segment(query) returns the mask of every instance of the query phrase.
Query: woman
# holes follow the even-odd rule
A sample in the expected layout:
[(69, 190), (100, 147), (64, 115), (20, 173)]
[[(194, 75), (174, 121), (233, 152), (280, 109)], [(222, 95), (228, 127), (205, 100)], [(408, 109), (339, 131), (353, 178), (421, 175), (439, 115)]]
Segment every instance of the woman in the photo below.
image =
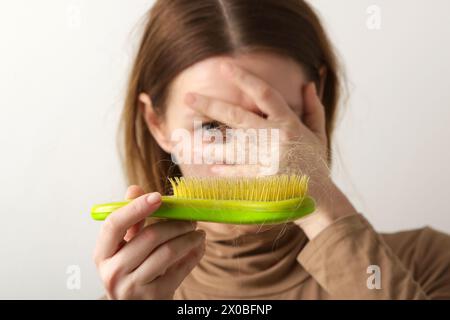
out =
[[(123, 115), (123, 132), (126, 168), (130, 184), (126, 197), (133, 200), (131, 204), (111, 214), (102, 226), (93, 256), (106, 290), (106, 297), (112, 299), (341, 299), (423, 299), (450, 298), (450, 237), (429, 228), (386, 235), (377, 233), (331, 180), (328, 168), (332, 160), (331, 139), (341, 88), (341, 73), (331, 45), (317, 16), (307, 3), (301, 0), (161, 0), (152, 7), (131, 75)], [(193, 135), (199, 130), (220, 130), (224, 128), (278, 128), (281, 149), (279, 172), (306, 172), (311, 178), (311, 193), (318, 203), (316, 213), (294, 222), (280, 225), (248, 226), (224, 225), (204, 222), (156, 221), (146, 219), (161, 203), (160, 194), (169, 194), (167, 177), (176, 175), (223, 176), (255, 175), (254, 167), (239, 163), (201, 164), (174, 163), (175, 145), (171, 134), (178, 129), (186, 129)], [(192, 123), (199, 119), (203, 125), (197, 129)]]

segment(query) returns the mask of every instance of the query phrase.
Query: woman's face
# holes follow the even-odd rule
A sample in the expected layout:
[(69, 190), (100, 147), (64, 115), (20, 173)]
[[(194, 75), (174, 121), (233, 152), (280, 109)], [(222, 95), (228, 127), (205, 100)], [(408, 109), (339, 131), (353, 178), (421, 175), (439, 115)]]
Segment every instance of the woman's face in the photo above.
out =
[[(217, 128), (218, 123), (213, 119), (209, 119), (187, 106), (185, 102), (186, 94), (192, 92), (222, 100), (249, 110), (261, 116), (261, 113), (253, 101), (245, 94), (225, 75), (221, 71), (220, 67), (222, 62), (228, 60), (249, 71), (265, 81), (280, 93), (291, 108), (301, 117), (303, 106), (302, 88), (308, 80), (301, 66), (293, 60), (272, 53), (252, 53), (235, 57), (216, 57), (204, 60), (183, 71), (173, 82), (170, 91), (164, 116), (158, 118), (153, 110), (148, 95), (141, 94), (140, 99), (147, 123), (153, 135), (164, 150), (169, 153), (176, 154), (180, 146), (189, 147), (191, 154), (185, 158), (177, 157), (178, 164), (184, 176), (212, 176), (216, 175), (212, 169), (215, 164), (205, 163), (206, 159), (194, 155), (200, 151), (194, 146), (194, 132), (200, 133)], [(202, 147), (211, 143), (210, 139), (202, 139)], [(179, 137), (192, 139), (189, 143)], [(255, 229), (250, 226), (242, 229)], [(227, 165), (238, 165), (231, 163)]]
[[(215, 174), (211, 169), (215, 164), (206, 164), (203, 150), (198, 148), (210, 144), (213, 138), (203, 137), (201, 145), (195, 144), (194, 133), (201, 134), (213, 130), (218, 126), (222, 127), (223, 140), (225, 144), (225, 127), (213, 119), (209, 119), (187, 106), (185, 102), (186, 93), (192, 92), (222, 100), (249, 110), (257, 114), (261, 114), (254, 102), (241, 91), (230, 79), (223, 75), (220, 69), (221, 62), (229, 60), (255, 74), (270, 85), (280, 93), (293, 110), (301, 117), (303, 100), (302, 89), (307, 80), (304, 72), (299, 64), (292, 60), (278, 55), (267, 53), (252, 53), (234, 58), (226, 57), (216, 57), (204, 60), (183, 71), (173, 82), (170, 90), (165, 113), (163, 117), (156, 117), (151, 108), (148, 97), (141, 96), (141, 100), (145, 106), (147, 123), (158, 142), (168, 153), (178, 154), (179, 150), (191, 144), (191, 153), (184, 158), (177, 156), (180, 168), (184, 176), (210, 176)], [(190, 136), (187, 142), (182, 139), (188, 131)], [(204, 158), (195, 157), (199, 154)]]

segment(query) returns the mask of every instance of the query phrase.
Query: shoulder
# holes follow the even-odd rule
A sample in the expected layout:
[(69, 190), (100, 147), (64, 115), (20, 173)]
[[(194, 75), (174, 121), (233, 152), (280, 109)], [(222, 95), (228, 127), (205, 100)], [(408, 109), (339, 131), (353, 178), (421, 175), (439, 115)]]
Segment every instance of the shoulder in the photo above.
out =
[[(410, 230), (393, 233), (380, 233), (381, 236), (394, 253), (402, 262), (405, 267), (412, 272), (414, 278), (424, 289), (428, 293), (433, 293), (437, 297), (445, 290), (447, 296), (450, 288), (450, 249), (450, 235), (428, 226), (418, 229)], [(439, 288), (442, 290), (435, 290)]]
[(404, 254), (430, 254), (438, 252), (447, 252), (450, 245), (450, 235), (435, 229), (429, 226), (422, 228), (391, 233), (380, 233), (381, 236), (391, 248), (394, 252)]

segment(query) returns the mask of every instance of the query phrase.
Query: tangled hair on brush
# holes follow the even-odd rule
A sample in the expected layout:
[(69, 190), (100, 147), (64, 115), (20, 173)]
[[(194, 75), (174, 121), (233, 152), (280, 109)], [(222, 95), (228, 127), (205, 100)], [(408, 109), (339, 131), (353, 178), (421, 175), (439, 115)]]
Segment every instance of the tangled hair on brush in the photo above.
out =
[[(184, 70), (202, 60), (217, 56), (234, 56), (238, 54), (265, 51), (288, 57), (300, 64), (307, 75), (309, 81), (314, 81), (319, 87), (321, 68), (326, 69), (326, 76), (322, 85), (323, 89), (322, 102), (325, 108), (326, 126), (329, 153), (325, 162), (331, 163), (331, 145), (337, 107), (340, 99), (342, 76), (333, 47), (318, 16), (311, 6), (302, 0), (158, 0), (147, 14), (142, 39), (131, 72), (123, 110), (120, 130), (124, 164), (129, 184), (139, 184), (146, 192), (155, 191), (166, 194), (171, 189), (166, 177), (181, 175), (180, 168), (172, 162), (171, 156), (160, 147), (152, 135), (139, 111), (138, 97), (142, 92), (149, 95), (156, 113), (160, 115), (164, 114), (172, 82)], [(298, 145), (290, 149), (293, 157)], [(303, 151), (305, 157), (309, 151)]]

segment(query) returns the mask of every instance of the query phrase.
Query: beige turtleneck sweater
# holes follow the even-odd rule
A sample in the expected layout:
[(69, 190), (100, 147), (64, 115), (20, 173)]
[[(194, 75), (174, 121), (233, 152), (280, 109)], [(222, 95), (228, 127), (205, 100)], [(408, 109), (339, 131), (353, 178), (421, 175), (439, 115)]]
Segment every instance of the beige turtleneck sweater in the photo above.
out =
[(299, 227), (292, 223), (281, 225), (267, 231), (237, 236), (224, 236), (207, 230), (207, 242), (205, 254), (201, 261), (184, 281), (175, 293), (174, 299), (450, 299), (450, 236), (427, 227), (420, 229), (390, 234), (378, 234), (362, 215), (358, 214), (338, 219), (310, 242)]

